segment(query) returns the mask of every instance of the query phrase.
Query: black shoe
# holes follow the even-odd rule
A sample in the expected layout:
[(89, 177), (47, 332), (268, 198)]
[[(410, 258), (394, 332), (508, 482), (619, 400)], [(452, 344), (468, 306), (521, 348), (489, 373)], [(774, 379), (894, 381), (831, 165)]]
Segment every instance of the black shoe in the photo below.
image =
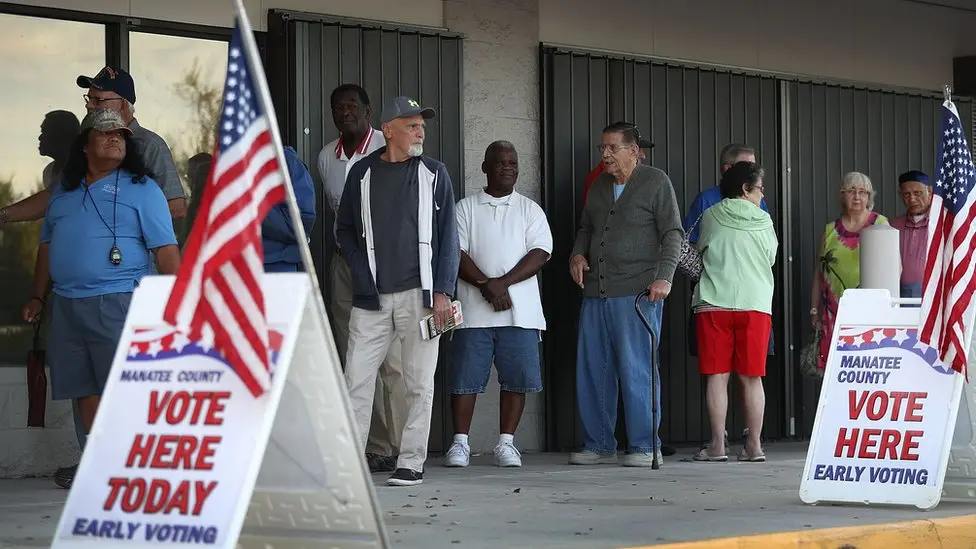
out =
[(372, 453), (367, 453), (365, 454), (370, 473), (383, 472), (390, 472), (396, 469), (397, 456), (388, 456)]
[(662, 455), (665, 456), (671, 456), (676, 454), (676, 449), (673, 447), (666, 445), (662, 445), (660, 449)]
[(387, 484), (393, 486), (412, 486), (421, 484), (423, 481), (423, 473), (403, 468), (398, 468), (391, 477), (387, 480)]
[(54, 482), (59, 488), (70, 489), (77, 471), (78, 465), (68, 467), (64, 467), (57, 469), (54, 475)]

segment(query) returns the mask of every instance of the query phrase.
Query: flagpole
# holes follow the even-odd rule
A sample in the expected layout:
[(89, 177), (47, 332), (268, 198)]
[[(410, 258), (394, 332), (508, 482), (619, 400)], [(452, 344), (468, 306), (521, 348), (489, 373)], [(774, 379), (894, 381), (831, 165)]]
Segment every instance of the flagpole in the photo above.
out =
[(305, 272), (308, 274), (316, 299), (316, 306), (328, 326), (327, 314), (303, 224), (291, 180), (283, 150), (284, 149), (277, 123), (276, 115), (272, 102), (264, 71), (252, 30), (241, 0), (234, 0), (244, 45), (244, 51), (258, 94), (258, 98), (264, 111), (268, 117), (268, 122), (276, 157), (285, 180), (286, 201)]
[[(278, 128), (276, 115), (267, 83), (264, 70), (250, 24), (241, 0), (233, 0), (244, 45), (244, 51), (250, 71), (258, 92), (258, 99), (267, 117), (276, 157), (285, 180), (286, 199), (293, 227), (305, 270), (309, 277), (315, 303), (324, 330), (328, 331), (330, 326), (303, 224), (295, 196), (283, 151), (283, 145)], [(384, 523), (369, 471), (362, 454), (360, 452), (360, 463), (368, 492), (370, 496), (372, 509), (381, 548), (389, 547)], [(351, 416), (352, 407), (347, 391), (343, 389), (339, 391), (343, 398), (347, 423), (358, 452), (363, 451), (358, 446), (360, 439), (357, 435), (358, 430)], [(337, 351), (332, 357), (333, 371), (336, 383), (341, 387), (345, 383), (339, 369), (339, 359)]]

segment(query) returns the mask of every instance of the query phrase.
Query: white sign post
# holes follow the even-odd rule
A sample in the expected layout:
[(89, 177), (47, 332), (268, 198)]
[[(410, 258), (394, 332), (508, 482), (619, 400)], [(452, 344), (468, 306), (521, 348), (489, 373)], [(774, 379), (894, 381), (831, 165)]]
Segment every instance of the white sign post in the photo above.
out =
[(358, 445), (332, 339), (316, 306), (307, 274), (266, 274), (263, 283), (274, 366), (271, 390), (256, 399), (208, 342), (191, 342), (161, 320), (174, 277), (145, 278), (135, 292), (96, 419), (55, 535), (53, 547), (140, 547), (197, 544), (219, 547), (383, 547), (386, 543), (373, 488)]
[(805, 503), (830, 502), (913, 505), (921, 509), (934, 508), (940, 500), (960, 398), (965, 378), (938, 360), (937, 350), (917, 341), (917, 331), (920, 309), (916, 307), (897, 307), (887, 290), (847, 290), (841, 298), (813, 432), (800, 489), (800, 497)]

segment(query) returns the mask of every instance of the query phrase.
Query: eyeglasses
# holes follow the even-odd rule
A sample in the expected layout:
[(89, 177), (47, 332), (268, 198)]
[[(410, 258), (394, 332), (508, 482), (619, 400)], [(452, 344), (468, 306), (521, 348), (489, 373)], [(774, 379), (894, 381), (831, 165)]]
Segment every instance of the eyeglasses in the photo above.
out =
[(601, 144), (596, 146), (597, 152), (601, 154), (607, 149), (611, 154), (615, 154), (620, 151), (627, 148), (635, 146), (635, 144)]
[(855, 196), (870, 196), (870, 192), (866, 190), (862, 189), (846, 189), (842, 191), (843, 193)]
[(120, 97), (114, 98), (100, 98), (86, 94), (82, 94), (86, 104), (93, 103), (97, 106), (110, 101), (119, 100), (125, 99)]

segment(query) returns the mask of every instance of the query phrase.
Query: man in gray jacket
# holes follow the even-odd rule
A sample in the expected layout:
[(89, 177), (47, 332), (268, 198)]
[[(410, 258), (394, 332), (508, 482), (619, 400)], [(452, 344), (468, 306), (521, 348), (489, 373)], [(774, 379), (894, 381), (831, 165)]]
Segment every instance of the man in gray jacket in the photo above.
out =
[[(655, 331), (655, 343), (659, 343), (663, 303), (671, 289), (671, 282), (679, 256), (683, 234), (680, 215), (673, 188), (667, 174), (656, 168), (639, 164), (639, 133), (635, 125), (619, 122), (604, 128), (600, 148), (605, 169), (590, 190), (570, 261), (570, 271), (574, 281), (585, 291), (579, 321), (577, 363), (577, 396), (584, 440), (582, 451), (571, 453), (570, 464), (617, 463), (615, 436), (618, 385), (622, 392), (629, 450), (621, 462), (625, 466), (652, 466), (652, 447), (657, 449), (659, 463), (661, 442), (657, 435), (660, 418), (660, 385), (658, 368), (651, 365), (652, 348), (649, 336), (633, 308), (635, 295), (647, 290), (651, 294), (639, 305)], [(655, 394), (651, 402), (651, 375), (655, 378)], [(657, 409), (657, 423), (652, 425), (652, 405)]]

